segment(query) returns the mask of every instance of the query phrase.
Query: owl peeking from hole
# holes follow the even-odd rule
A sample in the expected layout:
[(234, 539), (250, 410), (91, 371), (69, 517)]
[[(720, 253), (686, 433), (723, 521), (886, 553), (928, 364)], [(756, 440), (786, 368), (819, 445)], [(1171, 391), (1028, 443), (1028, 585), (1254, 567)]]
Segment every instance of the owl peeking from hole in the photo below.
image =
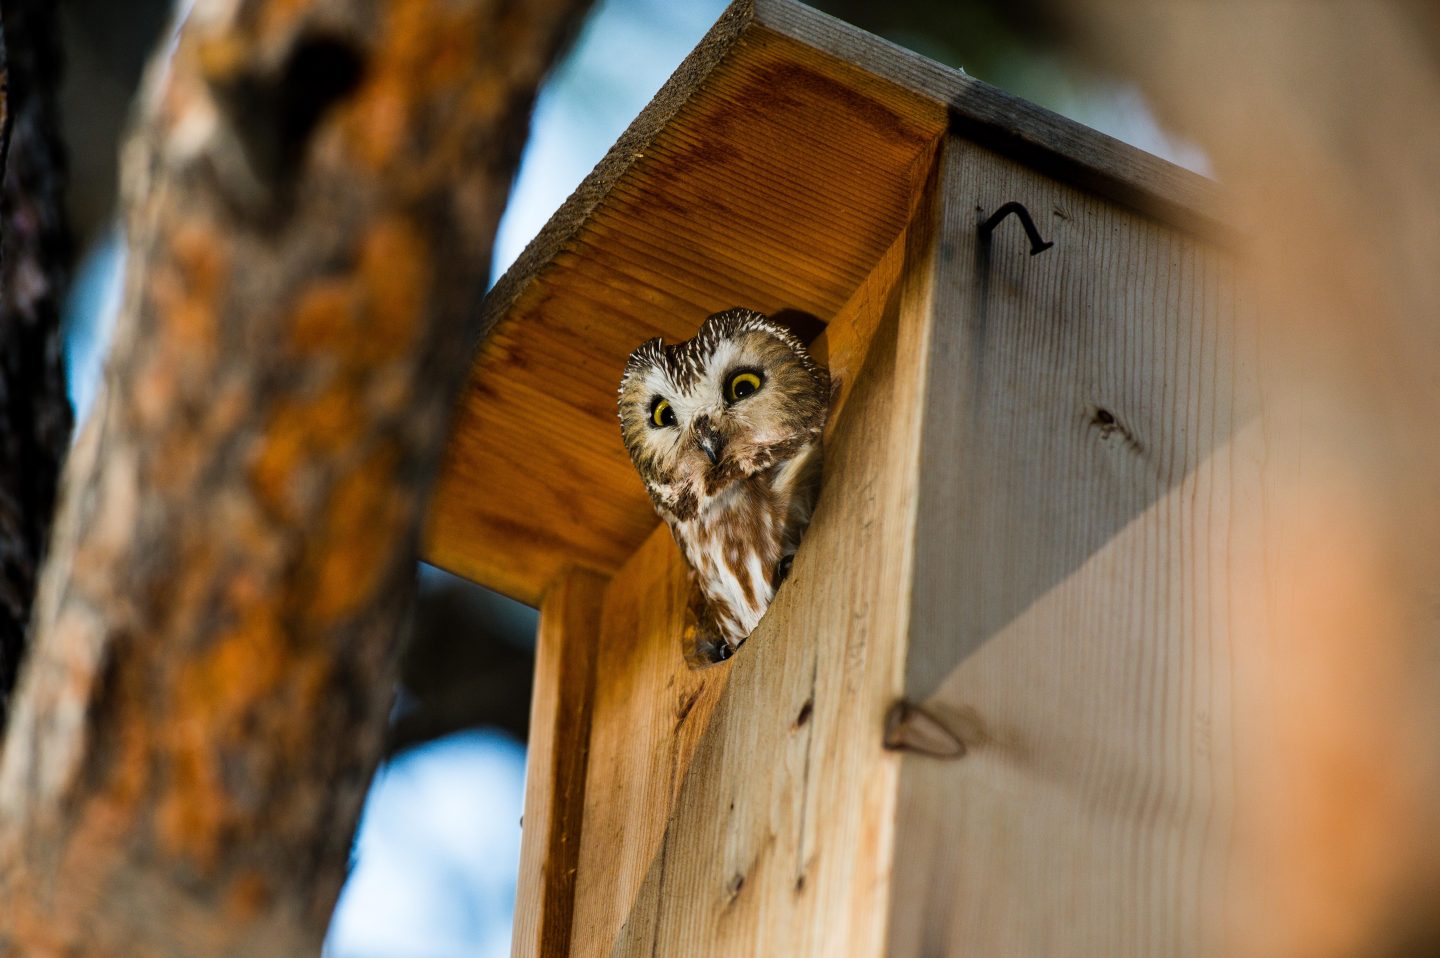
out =
[(690, 567), (692, 623), (685, 636), (687, 658), (696, 665), (727, 659), (756, 626), (786, 575), (815, 505), (821, 481), (822, 436), (832, 396), (831, 377), (790, 330), (757, 311), (735, 308), (708, 316), (693, 338), (667, 347), (658, 337), (642, 344), (629, 356), (620, 385), (618, 407), (622, 438), (660, 517), (668, 524)]

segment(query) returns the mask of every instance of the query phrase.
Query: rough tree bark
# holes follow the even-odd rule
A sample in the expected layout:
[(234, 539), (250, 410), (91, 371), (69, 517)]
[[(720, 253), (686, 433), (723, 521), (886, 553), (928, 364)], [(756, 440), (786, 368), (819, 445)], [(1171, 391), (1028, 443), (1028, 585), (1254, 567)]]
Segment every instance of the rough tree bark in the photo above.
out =
[(103, 396), (66, 470), (59, 521), (37, 600), (34, 648), (16, 693), (0, 768), (0, 954), (314, 955), (344, 874), (351, 833), (381, 744), (392, 685), (392, 647), (413, 589), (419, 523), (474, 337), (491, 245), (539, 79), (587, 4), (576, 0), (197, 0), (169, 66), (152, 67), (138, 131), (126, 151), (124, 179), (130, 256), (125, 299)]
[(9, 698), (21, 658), (39, 568), (53, 511), (61, 462), (68, 447), (71, 419), (61, 359), (60, 306), (70, 264), (71, 244), (63, 213), (65, 165), (58, 132), (55, 104), (59, 62), (56, 13), (50, 0), (7, 0), (0, 9), (5, 49), (5, 110), (0, 141), (0, 345), (0, 729), (4, 728)]

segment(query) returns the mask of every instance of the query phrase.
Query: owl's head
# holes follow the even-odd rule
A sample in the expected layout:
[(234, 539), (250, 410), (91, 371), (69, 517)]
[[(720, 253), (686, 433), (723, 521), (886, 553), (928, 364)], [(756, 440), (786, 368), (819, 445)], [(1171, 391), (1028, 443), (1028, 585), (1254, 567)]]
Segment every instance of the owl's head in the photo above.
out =
[(645, 342), (630, 355), (620, 386), (618, 407), (623, 441), (658, 509), (676, 519), (687, 519), (711, 497), (738, 479), (759, 473), (792, 457), (803, 445), (818, 438), (824, 426), (830, 397), (830, 377), (789, 330), (757, 312), (736, 307), (708, 317), (692, 339), (668, 347), (658, 338)]

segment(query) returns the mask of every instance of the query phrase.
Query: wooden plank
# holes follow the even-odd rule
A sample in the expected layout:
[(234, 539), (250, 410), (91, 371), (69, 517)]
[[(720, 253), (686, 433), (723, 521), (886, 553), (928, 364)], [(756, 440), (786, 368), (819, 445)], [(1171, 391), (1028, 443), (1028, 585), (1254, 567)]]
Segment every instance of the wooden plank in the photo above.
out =
[(664, 865), (659, 856), (670, 810), (730, 672), (727, 663), (702, 671), (691, 670), (682, 659), (680, 636), (684, 621), (688, 589), (683, 561), (667, 529), (659, 528), (616, 575), (606, 595), (601, 620), (593, 723), (571, 947), (575, 955), (608, 954), (625, 929), (634, 936), (654, 920), (653, 882), (646, 877)]
[[(1234, 821), (1233, 602), (1242, 555), (1259, 549), (1257, 527), (1235, 522), (1260, 496), (1258, 428), (1236, 441), (1256, 415), (1254, 370), (1231, 333), (1239, 302), (1231, 260), (1221, 251), (974, 146), (957, 144), (946, 172), (945, 261), (937, 276), (919, 508), (924, 530), (918, 541), (905, 696), (965, 749), (958, 760), (907, 754), (901, 771), (889, 954), (1222, 955), (1227, 866)], [(1025, 203), (1055, 247), (1034, 257), (1017, 222), (1002, 224), (986, 245), (975, 229), (981, 217), (1011, 199)]]
[(599, 621), (607, 579), (585, 570), (574, 570), (561, 577), (542, 601), (529, 735), (520, 865), (512, 946), (514, 958), (568, 955), (588, 755)]
[[(1186, 229), (1205, 232), (1216, 239), (1229, 239), (1231, 219), (1213, 181), (1057, 114), (793, 0), (755, 0), (755, 24), (797, 41), (796, 61), (824, 62), (828, 70), (847, 73), (847, 85), (901, 112), (923, 114), (938, 109), (944, 111), (950, 131), (1086, 190)], [(883, 90), (889, 84), (904, 93)]]
[(625, 359), (637, 344), (658, 334), (673, 342), (690, 336), (707, 313), (741, 303), (769, 312), (789, 307), (830, 319), (902, 228), (912, 200), (914, 161), (934, 140), (935, 126), (895, 118), (816, 72), (792, 68), (789, 41), (769, 33), (751, 34), (698, 84), (662, 95), (659, 104), (683, 95), (685, 107), (630, 157), (626, 173), (543, 270), (543, 279), (524, 287), (481, 348), (474, 374), (457, 413), (456, 438), (432, 511), (429, 559), (529, 602), (565, 563), (614, 571), (655, 527), (657, 520), (619, 440), (613, 397)]
[[(689, 673), (674, 648), (683, 615), (683, 566), (663, 529), (626, 566), (607, 597), (573, 947), (582, 954), (682, 954), (703, 940), (707, 954), (1221, 953), (1234, 778), (1230, 634), (1240, 614), (1226, 604), (1236, 571), (1225, 563), (1257, 544), (1230, 527), (1259, 476), (1252, 382), (1227, 326), (1238, 307), (1228, 259), (1199, 239), (1035, 173), (976, 145), (950, 139), (936, 168), (943, 183), (816, 344), (845, 386), (827, 443), (825, 491), (789, 582), (743, 652), (715, 671)], [(1055, 248), (1033, 258), (1017, 222), (1004, 223), (982, 247), (977, 223), (1007, 200), (1024, 201)], [(935, 721), (890, 730), (908, 750), (884, 752), (882, 732), (902, 697)], [(964, 748), (960, 762), (911, 753)]]
[[(827, 441), (826, 489), (786, 587), (748, 643), (734, 659), (705, 673), (688, 671), (675, 647), (683, 609), (683, 566), (666, 532), (661, 529), (620, 573), (607, 599), (574, 939), (576, 954), (686, 954), (729, 955), (877, 954), (882, 945), (896, 759), (881, 749), (881, 721), (899, 686), (908, 560), (913, 530), (919, 424), (913, 413), (921, 389), (925, 307), (900, 295), (906, 239), (903, 235), (831, 324), (821, 345), (847, 393)], [(929, 233), (919, 228), (907, 243), (913, 260)]]
[(1211, 221), (1212, 191), (1205, 181), (817, 13), (791, 0), (737, 2), (484, 302), (482, 326), (487, 330), (456, 415), (450, 453), (433, 501), (425, 551), (431, 562), (532, 604), (558, 573), (575, 564), (613, 573), (655, 528), (654, 515), (618, 439), (613, 393), (627, 353), (650, 336), (686, 339), (708, 313), (739, 304), (769, 312), (792, 307), (830, 321), (902, 229), (939, 137), (954, 123), (1045, 162), (1057, 175), (1071, 174), (1155, 213)]

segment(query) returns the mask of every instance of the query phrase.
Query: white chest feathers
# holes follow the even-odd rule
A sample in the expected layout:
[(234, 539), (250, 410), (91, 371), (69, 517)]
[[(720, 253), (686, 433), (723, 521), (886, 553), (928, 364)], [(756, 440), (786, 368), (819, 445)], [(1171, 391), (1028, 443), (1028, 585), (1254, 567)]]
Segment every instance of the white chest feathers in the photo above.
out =
[(777, 503), (765, 483), (753, 482), (736, 483), (694, 518), (675, 524), (676, 537), (694, 571), (696, 583), (704, 595), (715, 624), (735, 646), (757, 626), (775, 593), (775, 570), (781, 558), (783, 539), (783, 513), (777, 516)]

